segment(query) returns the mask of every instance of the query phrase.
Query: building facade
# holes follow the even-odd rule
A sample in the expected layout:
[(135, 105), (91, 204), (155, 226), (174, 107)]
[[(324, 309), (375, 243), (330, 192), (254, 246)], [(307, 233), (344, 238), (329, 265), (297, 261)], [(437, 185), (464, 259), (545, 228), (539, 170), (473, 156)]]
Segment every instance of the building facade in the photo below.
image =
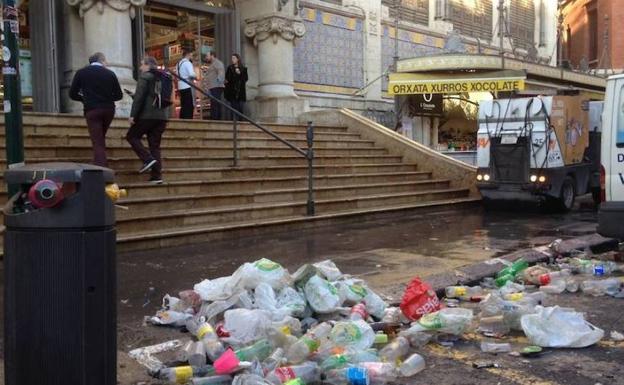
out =
[(622, 54), (624, 50), (624, 36), (617, 32), (620, 23), (624, 18), (624, 3), (620, 1), (608, 0), (564, 0), (561, 5), (562, 17), (561, 32), (562, 42), (561, 59), (564, 66), (583, 71), (594, 70), (598, 73), (620, 72), (624, 69), (624, 58)]
[[(224, 1), (172, 0), (21, 0), (20, 28), (23, 57), (21, 72), (25, 102), (35, 111), (79, 113), (81, 107), (67, 98), (67, 90), (75, 71), (85, 65), (89, 53), (103, 51), (124, 87), (133, 90), (139, 58), (146, 53), (156, 57), (164, 67), (174, 68), (184, 46), (192, 46), (202, 54), (214, 49), (225, 63), (232, 52), (240, 52), (249, 69), (248, 108), (251, 115), (266, 120), (289, 121), (306, 109), (331, 108), (350, 108), (389, 126), (394, 123), (393, 99), (387, 96), (387, 74), (392, 71), (395, 56), (402, 59), (443, 53), (498, 54), (502, 46), (506, 56), (555, 65), (557, 57), (557, 0), (234, 0)], [(129, 103), (126, 99), (119, 110), (126, 112)], [(198, 55), (196, 64), (202, 64)]]

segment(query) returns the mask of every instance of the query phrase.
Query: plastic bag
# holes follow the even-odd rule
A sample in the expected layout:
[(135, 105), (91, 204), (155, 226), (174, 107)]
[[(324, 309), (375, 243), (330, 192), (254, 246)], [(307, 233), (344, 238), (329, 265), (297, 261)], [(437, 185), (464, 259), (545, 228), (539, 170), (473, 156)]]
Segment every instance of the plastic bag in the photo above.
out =
[(329, 337), (332, 344), (337, 347), (359, 351), (365, 350), (369, 348), (373, 345), (375, 338), (375, 333), (369, 324), (366, 321), (360, 320), (359, 321), (343, 322), (337, 322), (330, 333)]
[(305, 286), (304, 291), (307, 300), (313, 310), (319, 313), (330, 313), (334, 311), (341, 305), (338, 291), (334, 285), (318, 276), (314, 276), (308, 280)]
[(224, 317), (225, 321), (224, 325), (225, 329), (229, 331), (231, 338), (238, 341), (243, 344), (248, 344), (266, 336), (267, 331), (272, 325), (270, 313), (263, 310), (233, 309), (225, 312)]
[(302, 317), (306, 310), (306, 302), (304, 297), (301, 293), (294, 289), (290, 287), (285, 287), (279, 294), (277, 297), (277, 304), (278, 308), (284, 309), (288, 309), (288, 314), (292, 316), (298, 317)]
[(252, 263), (246, 263), (233, 274), (233, 276), (240, 276), (242, 288), (247, 289), (254, 289), (261, 283), (265, 283), (269, 285), (274, 289), (279, 290), (290, 283), (290, 275), (281, 265), (268, 259), (263, 258)]
[(335, 282), (335, 285), (337, 288), (342, 301), (346, 305), (351, 306), (362, 302), (369, 292), (363, 281), (359, 280), (351, 279), (344, 280)]
[(148, 319), (149, 322), (155, 325), (166, 325), (170, 326), (179, 327), (185, 326), (188, 319), (192, 318), (191, 314), (176, 311), (166, 310), (161, 310), (156, 313), (156, 315)]
[(270, 312), (274, 321), (279, 321), (290, 315), (301, 314), (305, 311), (305, 299), (296, 291), (289, 287), (284, 288), (280, 293), (279, 298), (276, 295), (273, 289), (266, 283), (260, 283), (255, 290), (255, 307), (259, 309), (265, 310)]
[(337, 280), (344, 275), (337, 267), (333, 261), (329, 260), (324, 260), (326, 261), (319, 262), (312, 265), (318, 270), (318, 272), (321, 274), (328, 280), (332, 282)]
[(364, 299), (364, 304), (365, 302), (367, 312), (371, 315), (378, 319), (383, 318), (385, 310), (387, 306), (386, 302), (378, 295), (369, 288), (368, 293)]
[(408, 329), (408, 332), (413, 333), (420, 331), (434, 331), (456, 335), (460, 335), (464, 333), (472, 323), (473, 315), (473, 310), (461, 308), (445, 308), (437, 312), (424, 315)]
[(542, 347), (565, 348), (581, 348), (593, 345), (602, 339), (605, 332), (586, 321), (581, 313), (571, 311), (567, 311), (558, 307), (544, 307), (538, 306), (535, 314), (524, 315), (521, 319), (521, 323), (523, 331), (532, 343)]
[(411, 320), (417, 320), (425, 314), (431, 313), (440, 310), (441, 305), (437, 296), (429, 284), (416, 277), (409, 284), (403, 296), (400, 307), (404, 315)]
[(222, 277), (212, 280), (204, 280), (194, 286), (193, 290), (200, 296), (203, 301), (213, 301), (226, 300), (236, 293), (234, 293), (235, 288), (230, 286), (231, 285), (232, 277)]

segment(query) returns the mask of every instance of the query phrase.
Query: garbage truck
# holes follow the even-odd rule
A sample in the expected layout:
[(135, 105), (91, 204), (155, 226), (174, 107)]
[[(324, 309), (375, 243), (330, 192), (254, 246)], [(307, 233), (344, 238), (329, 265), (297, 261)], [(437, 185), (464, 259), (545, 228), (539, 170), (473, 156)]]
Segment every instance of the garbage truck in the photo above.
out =
[(600, 200), (600, 118), (603, 102), (590, 102), (579, 95), (552, 95), (493, 100), (481, 102), (479, 106), (477, 144), (477, 185), (487, 206), (493, 206), (497, 203), (524, 202), (533, 202), (545, 207), (568, 212), (573, 206), (577, 196), (592, 193), (596, 201)]

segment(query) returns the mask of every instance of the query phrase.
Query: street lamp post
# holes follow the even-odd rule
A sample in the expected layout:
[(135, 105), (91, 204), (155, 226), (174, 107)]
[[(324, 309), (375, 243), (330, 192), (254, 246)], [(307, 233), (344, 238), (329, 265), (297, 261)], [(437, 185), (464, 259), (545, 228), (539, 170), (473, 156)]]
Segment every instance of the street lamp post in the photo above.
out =
[[(19, 31), (18, 10), (14, 0), (3, 0), (2, 4), (3, 20), (3, 42), (2, 47), (4, 94), (5, 133), (7, 166), (9, 169), (17, 167), (24, 164), (24, 154), (22, 124), (22, 108), (19, 69), (19, 48), (18, 41)], [(8, 188), (9, 197), (13, 196), (18, 190), (18, 186), (9, 185)]]
[[(393, 70), (396, 74), (398, 72), (399, 50), (399, 35), (400, 13), (400, 0), (394, 0), (395, 18), (395, 40), (393, 62)], [(395, 95), (394, 100), (395, 129), (397, 127), (400, 120), (400, 99), (399, 95)]]

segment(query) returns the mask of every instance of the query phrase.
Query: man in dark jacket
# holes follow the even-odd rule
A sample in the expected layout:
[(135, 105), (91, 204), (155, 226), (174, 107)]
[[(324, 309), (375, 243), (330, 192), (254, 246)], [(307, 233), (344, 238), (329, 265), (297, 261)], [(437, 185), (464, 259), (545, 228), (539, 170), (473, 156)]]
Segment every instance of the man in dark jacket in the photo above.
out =
[[(166, 127), (168, 116), (168, 108), (162, 108), (156, 101), (159, 96), (156, 92), (156, 84), (159, 76), (167, 76), (160, 73), (157, 68), (157, 61), (152, 57), (147, 56), (142, 60), (140, 68), (141, 74), (138, 81), (129, 120), (131, 126), (127, 134), (126, 138), (139, 158), (143, 161), (143, 165), (139, 171), (140, 174), (150, 169), (151, 175), (149, 182), (155, 184), (162, 184), (162, 165), (160, 145), (162, 136)], [(149, 151), (143, 146), (141, 141), (143, 135), (147, 135)]]
[(119, 82), (114, 72), (106, 68), (106, 60), (104, 55), (99, 52), (92, 55), (89, 59), (90, 65), (77, 71), (73, 79), (69, 94), (70, 98), (83, 103), (85, 115), (93, 147), (94, 157), (93, 161), (95, 165), (107, 167), (106, 146), (105, 139), (107, 131), (115, 115), (115, 101), (121, 100), (123, 96)]

